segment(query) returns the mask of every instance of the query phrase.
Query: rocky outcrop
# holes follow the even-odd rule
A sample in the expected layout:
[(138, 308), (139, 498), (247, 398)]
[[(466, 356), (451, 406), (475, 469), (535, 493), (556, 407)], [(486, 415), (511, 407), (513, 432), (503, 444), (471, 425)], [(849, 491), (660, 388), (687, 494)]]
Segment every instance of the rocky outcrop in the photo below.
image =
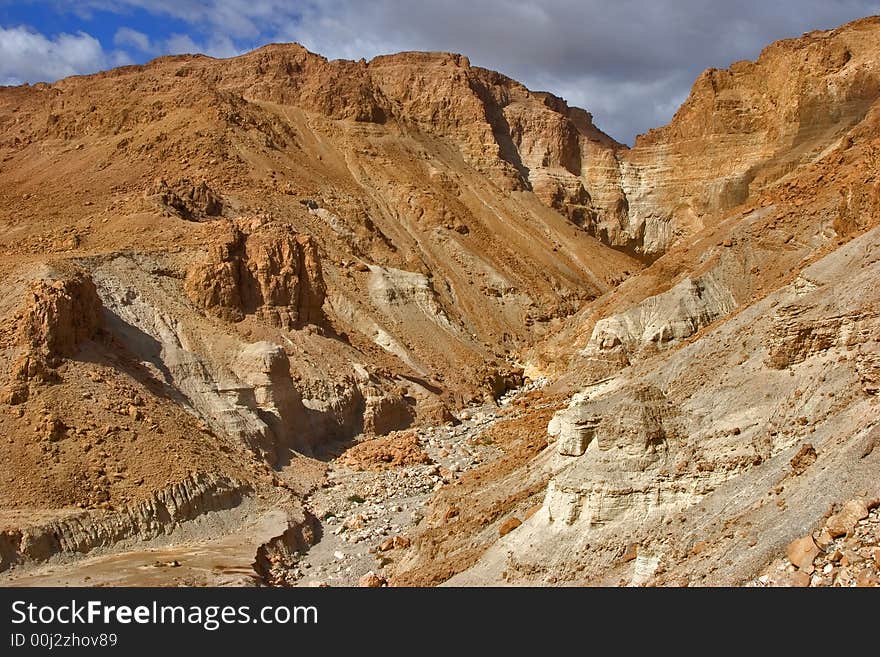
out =
[(629, 245), (648, 256), (663, 253), (673, 241), (700, 228), (715, 215), (744, 202), (836, 141), (867, 114), (869, 108), (880, 96), (880, 78), (873, 63), (873, 40), (878, 20), (872, 17), (829, 32), (815, 32), (798, 39), (777, 42), (764, 50), (755, 62), (739, 61), (726, 70), (708, 69), (696, 80), (690, 95), (669, 124), (639, 137), (633, 149), (617, 153), (620, 164), (617, 181), (626, 203), (625, 226), (621, 231), (619, 217), (599, 213), (596, 228), (599, 233), (606, 229), (619, 245)]
[(396, 430), (405, 429), (412, 424), (416, 416), (414, 400), (408, 400), (403, 391), (384, 392), (375, 386), (369, 385), (362, 388), (362, 393), (364, 397), (363, 432), (369, 435), (381, 436)]
[(55, 383), (59, 378), (55, 369), (64, 357), (73, 357), (83, 341), (96, 337), (101, 327), (101, 304), (91, 277), (83, 272), (75, 272), (69, 275), (32, 281), (24, 302), (12, 321), (13, 343), (18, 356), (11, 366), (9, 381), (3, 392), (3, 399), (10, 404), (20, 404), (29, 398), (28, 384)]
[(170, 211), (189, 221), (201, 221), (221, 216), (223, 212), (223, 203), (221, 197), (203, 180), (196, 182), (185, 179), (170, 183), (160, 177), (145, 194), (146, 198), (151, 199), (161, 207)]
[(75, 354), (81, 342), (94, 337), (101, 324), (101, 303), (89, 274), (78, 272), (53, 280), (38, 280), (33, 282), (26, 303), (17, 320), (19, 343), (31, 353), (41, 355), (47, 358), (69, 357)]
[[(801, 39), (780, 42), (766, 49), (755, 62), (738, 62), (726, 70), (708, 69), (696, 82), (690, 96), (670, 124), (640, 137), (632, 149), (625, 148), (594, 127), (590, 115), (549, 94), (530, 91), (502, 75), (472, 66), (464, 56), (442, 53), (404, 53), (376, 58), (370, 62), (328, 62), (299, 48), (270, 47), (254, 53), (242, 62), (242, 72), (255, 65), (264, 75), (249, 91), (274, 102), (293, 102), (336, 118), (376, 121), (397, 120), (455, 141), (466, 161), (507, 188), (528, 190), (608, 244), (647, 259), (657, 258), (679, 239), (698, 230), (716, 214), (743, 202), (836, 140), (862, 118), (880, 94), (880, 78), (871, 65), (873, 31), (877, 19), (867, 19), (833, 31), (811, 34)], [(329, 93), (348, 100), (347, 111), (311, 92), (311, 74), (323, 70)], [(840, 222), (851, 222), (859, 214), (852, 209), (862, 198), (857, 194), (843, 206)], [(284, 74), (294, 81), (283, 86), (272, 83)], [(230, 75), (229, 84), (238, 87), (245, 83)], [(357, 85), (347, 77), (357, 70)]]
[[(269, 367), (269, 374), (250, 373), (255, 385), (243, 382), (219, 359), (202, 352), (204, 336), (183, 318), (182, 299), (171, 297), (167, 290), (153, 288), (154, 280), (141, 278), (142, 273), (127, 259), (119, 258), (95, 274), (105, 308), (107, 329), (131, 355), (147, 366), (157, 379), (165, 384), (175, 397), (201, 417), (214, 431), (240, 441), (269, 463), (276, 463), (283, 448), (290, 444), (282, 438), (290, 434), (285, 431), (281, 439), (274, 434), (266, 420), (277, 421), (280, 415), (265, 413), (257, 399), (255, 387), (271, 386), (273, 374), (277, 383), (283, 366), (276, 353), (261, 354), (259, 346), (243, 354), (245, 360), (258, 363), (261, 368)], [(267, 402), (267, 391), (263, 387), (261, 398)], [(233, 351), (230, 364), (235, 367), (236, 355)], [(283, 394), (273, 392), (273, 398), (283, 398)]]
[(555, 439), (557, 452), (562, 455), (573, 456), (581, 456), (595, 437), (596, 430), (602, 420), (601, 416), (595, 415), (588, 407), (578, 404), (574, 404), (554, 415), (548, 426), (547, 432), (550, 439)]
[(289, 450), (310, 453), (323, 437), (319, 432), (313, 431), (308, 412), (302, 401), (302, 396), (291, 377), (289, 356), (281, 346), (270, 342), (258, 342), (245, 346), (239, 353), (232, 366), (233, 371), (244, 384), (244, 389), (252, 390), (254, 410), (267, 425), (272, 438), (271, 461), (277, 463), (284, 452)]
[[(790, 286), (794, 298), (788, 303), (779, 305), (773, 314), (772, 329), (768, 339), (766, 364), (773, 369), (784, 369), (833, 350), (854, 351), (858, 368), (867, 390), (873, 390), (876, 371), (877, 336), (880, 332), (880, 294), (872, 279), (880, 261), (874, 242), (876, 229), (850, 243), (842, 253), (840, 259), (827, 259), (805, 269)], [(834, 284), (843, 289), (841, 293), (829, 295), (829, 286)]]
[(288, 224), (260, 219), (226, 224), (222, 229), (224, 234), (212, 248), (207, 261), (193, 268), (187, 276), (185, 287), (187, 294), (197, 306), (231, 321), (240, 321), (246, 315), (254, 315), (274, 326), (289, 329), (322, 322), (323, 316), (321, 308), (324, 301), (325, 289), (316, 245), (310, 237), (296, 233)]
[(205, 473), (194, 473), (189, 477), (155, 493), (150, 499), (118, 511), (99, 513), (76, 513), (55, 521), (0, 532), (0, 572), (18, 564), (43, 561), (60, 554), (83, 554), (99, 547), (109, 547), (123, 540), (133, 538), (144, 540), (171, 533), (177, 525), (207, 513), (233, 508), (251, 491), (250, 485), (220, 475)]
[[(656, 507), (675, 504), (678, 496), (675, 492), (676, 485), (664, 484), (658, 473), (678, 450), (675, 414), (662, 391), (653, 386), (637, 385), (604, 392), (601, 383), (591, 391), (574, 398), (568, 408), (556, 414), (548, 427), (548, 436), (556, 439), (557, 453), (565, 457), (578, 457), (584, 461), (566, 469), (550, 484), (544, 504), (550, 522), (561, 521), (569, 525), (579, 521), (588, 526), (602, 524), (627, 517), (636, 517), (656, 511)], [(582, 483), (575, 484), (574, 471), (578, 471), (577, 480)]]
[(650, 297), (621, 313), (598, 320), (586, 349), (601, 352), (620, 348), (627, 352), (634, 352), (649, 346), (660, 349), (690, 337), (699, 330), (731, 312), (737, 305), (733, 295), (710, 273), (694, 279), (687, 277), (666, 292)]
[(770, 348), (766, 364), (777, 369), (783, 369), (804, 361), (812, 355), (823, 353), (834, 347), (858, 347), (865, 350), (864, 366), (866, 377), (870, 380), (872, 368), (868, 363), (871, 359), (871, 344), (874, 337), (880, 333), (880, 310), (867, 310), (835, 313), (826, 307), (822, 308), (798, 303), (778, 309), (770, 341)]

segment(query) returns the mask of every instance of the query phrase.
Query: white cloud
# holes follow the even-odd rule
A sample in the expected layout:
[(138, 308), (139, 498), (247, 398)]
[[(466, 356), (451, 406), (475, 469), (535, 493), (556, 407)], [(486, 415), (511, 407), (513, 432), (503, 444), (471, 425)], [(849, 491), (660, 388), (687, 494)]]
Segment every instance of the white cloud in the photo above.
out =
[(148, 36), (142, 32), (126, 27), (122, 27), (117, 30), (114, 36), (114, 44), (119, 47), (124, 47), (133, 48), (144, 53), (153, 53), (155, 49)]
[(24, 27), (0, 28), (0, 84), (20, 84), (24, 82), (51, 81), (72, 75), (92, 72), (131, 62), (121, 51), (105, 52), (98, 40), (86, 33), (60, 34), (52, 38)]
[(199, 43), (187, 34), (174, 34), (162, 43), (162, 52), (169, 54), (186, 54), (201, 53), (218, 58), (227, 58), (242, 54), (243, 50), (237, 47), (230, 38), (220, 35), (215, 36), (205, 43)]
[(118, 29), (114, 36), (114, 44), (120, 47), (130, 48), (147, 55), (178, 54), (191, 54), (200, 53), (219, 58), (226, 58), (242, 54), (245, 50), (236, 46), (232, 39), (224, 35), (219, 34), (211, 36), (205, 41), (199, 42), (189, 34), (175, 33), (166, 38), (151, 40), (148, 35), (128, 27), (123, 27)]

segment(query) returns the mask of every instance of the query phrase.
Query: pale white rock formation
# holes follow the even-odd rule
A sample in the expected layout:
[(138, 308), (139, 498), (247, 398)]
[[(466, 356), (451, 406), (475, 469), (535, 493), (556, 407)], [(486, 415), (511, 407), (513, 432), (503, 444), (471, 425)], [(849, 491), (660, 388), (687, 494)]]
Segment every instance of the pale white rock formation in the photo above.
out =
[(647, 345), (661, 347), (688, 338), (702, 328), (731, 312), (738, 304), (731, 293), (711, 272), (695, 279), (687, 277), (666, 292), (650, 297), (621, 313), (599, 320), (596, 324), (586, 350), (607, 350), (620, 347), (627, 351), (635, 351)]
[[(577, 419), (588, 415), (600, 418), (581, 456), (566, 455), (567, 449), (547, 450), (547, 466), (552, 473), (541, 509), (482, 556), (478, 563), (447, 582), (454, 585), (498, 580), (504, 571), (508, 582), (594, 581), (615, 584), (622, 580), (638, 585), (680, 561), (701, 541), (710, 557), (694, 560), (691, 567), (708, 583), (730, 582), (762, 568), (837, 500), (854, 496), (876, 477), (876, 329), (872, 311), (880, 302), (880, 229), (873, 229), (804, 269), (801, 275), (810, 285), (797, 280), (721, 321), (699, 340), (680, 347), (663, 359), (639, 359), (614, 377), (574, 395), (568, 408), (558, 413), (547, 428), (559, 443), (567, 434), (577, 436)], [(808, 442), (819, 456), (809, 477), (797, 477), (790, 460)], [(623, 565), (620, 558), (631, 543), (638, 543), (645, 563)], [(748, 532), (732, 533), (730, 525), (748, 528)], [(850, 473), (844, 482), (839, 477), (840, 467)], [(726, 560), (734, 549), (738, 560)], [(761, 543), (748, 542), (757, 533)]]

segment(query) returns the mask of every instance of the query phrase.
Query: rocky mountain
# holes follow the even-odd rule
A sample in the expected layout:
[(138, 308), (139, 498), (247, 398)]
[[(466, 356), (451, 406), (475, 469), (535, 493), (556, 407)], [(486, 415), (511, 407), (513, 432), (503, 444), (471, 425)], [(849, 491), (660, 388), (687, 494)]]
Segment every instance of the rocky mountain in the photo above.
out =
[[(797, 539), (821, 530), (826, 516), (854, 498), (866, 507), (853, 536), (877, 531), (877, 393), (880, 388), (877, 277), (880, 231), (880, 18), (769, 45), (757, 60), (703, 73), (673, 120), (626, 147), (598, 130), (587, 112), (449, 53), (402, 53), (359, 62), (327, 60), (294, 44), (275, 44), (229, 60), (182, 55), (49, 84), (0, 89), (0, 356), (5, 364), (0, 455), (11, 466), (0, 478), (0, 575), (8, 583), (305, 583), (432, 584), (733, 584), (801, 581), (795, 577), (758, 577)], [(828, 582), (869, 581), (870, 558), (837, 567)], [(799, 551), (782, 569), (809, 570)], [(142, 571), (149, 560), (178, 566)]]

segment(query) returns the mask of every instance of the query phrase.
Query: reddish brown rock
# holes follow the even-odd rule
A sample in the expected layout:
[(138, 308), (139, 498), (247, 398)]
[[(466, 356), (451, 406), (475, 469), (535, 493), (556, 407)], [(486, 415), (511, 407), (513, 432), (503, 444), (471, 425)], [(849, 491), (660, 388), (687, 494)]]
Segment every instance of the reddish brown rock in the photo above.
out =
[(811, 579), (810, 575), (803, 571), (797, 571), (793, 573), (787, 573), (780, 579), (779, 584), (780, 586), (791, 587), (810, 587)]
[(817, 453), (813, 445), (808, 443), (802, 446), (795, 456), (791, 459), (790, 464), (794, 475), (800, 475), (811, 465), (817, 460)]
[(880, 587), (880, 576), (875, 572), (866, 569), (861, 571), (856, 578), (856, 587)]
[(634, 543), (630, 543), (627, 547), (624, 553), (621, 558), (621, 561), (625, 563), (635, 560), (638, 555), (638, 544)]
[(499, 530), (499, 535), (504, 536), (511, 532), (522, 524), (522, 522), (519, 518), (515, 517), (511, 517), (506, 520), (500, 525)]
[(406, 432), (397, 432), (388, 436), (369, 439), (359, 443), (348, 450), (339, 457), (340, 462), (351, 467), (363, 470), (383, 470), (391, 468), (430, 463), (431, 459), (421, 446), (415, 434)]
[(94, 336), (101, 324), (101, 303), (94, 284), (86, 273), (76, 273), (56, 280), (38, 280), (32, 283), (28, 300), (17, 321), (20, 342), (32, 353), (48, 357), (62, 357), (74, 355), (81, 342)]
[(813, 573), (813, 562), (820, 551), (810, 535), (792, 541), (787, 547), (786, 555), (790, 561), (802, 571), (808, 574)]
[(289, 329), (322, 322), (325, 289), (316, 245), (308, 236), (296, 233), (290, 225), (259, 219), (251, 221), (240, 220), (234, 224), (228, 223), (219, 227), (222, 232), (205, 262), (193, 268), (187, 277), (185, 287), (187, 293), (196, 305), (231, 321), (240, 321), (246, 315), (254, 315), (274, 326)]
[(358, 579), (358, 587), (377, 588), (387, 586), (387, 582), (386, 579), (378, 575), (372, 571), (370, 571)]
[(868, 510), (864, 501), (860, 500), (851, 500), (845, 504), (842, 510), (836, 514), (832, 515), (826, 522), (825, 528), (831, 536), (836, 537), (844, 536), (851, 532), (858, 521), (868, 516)]

